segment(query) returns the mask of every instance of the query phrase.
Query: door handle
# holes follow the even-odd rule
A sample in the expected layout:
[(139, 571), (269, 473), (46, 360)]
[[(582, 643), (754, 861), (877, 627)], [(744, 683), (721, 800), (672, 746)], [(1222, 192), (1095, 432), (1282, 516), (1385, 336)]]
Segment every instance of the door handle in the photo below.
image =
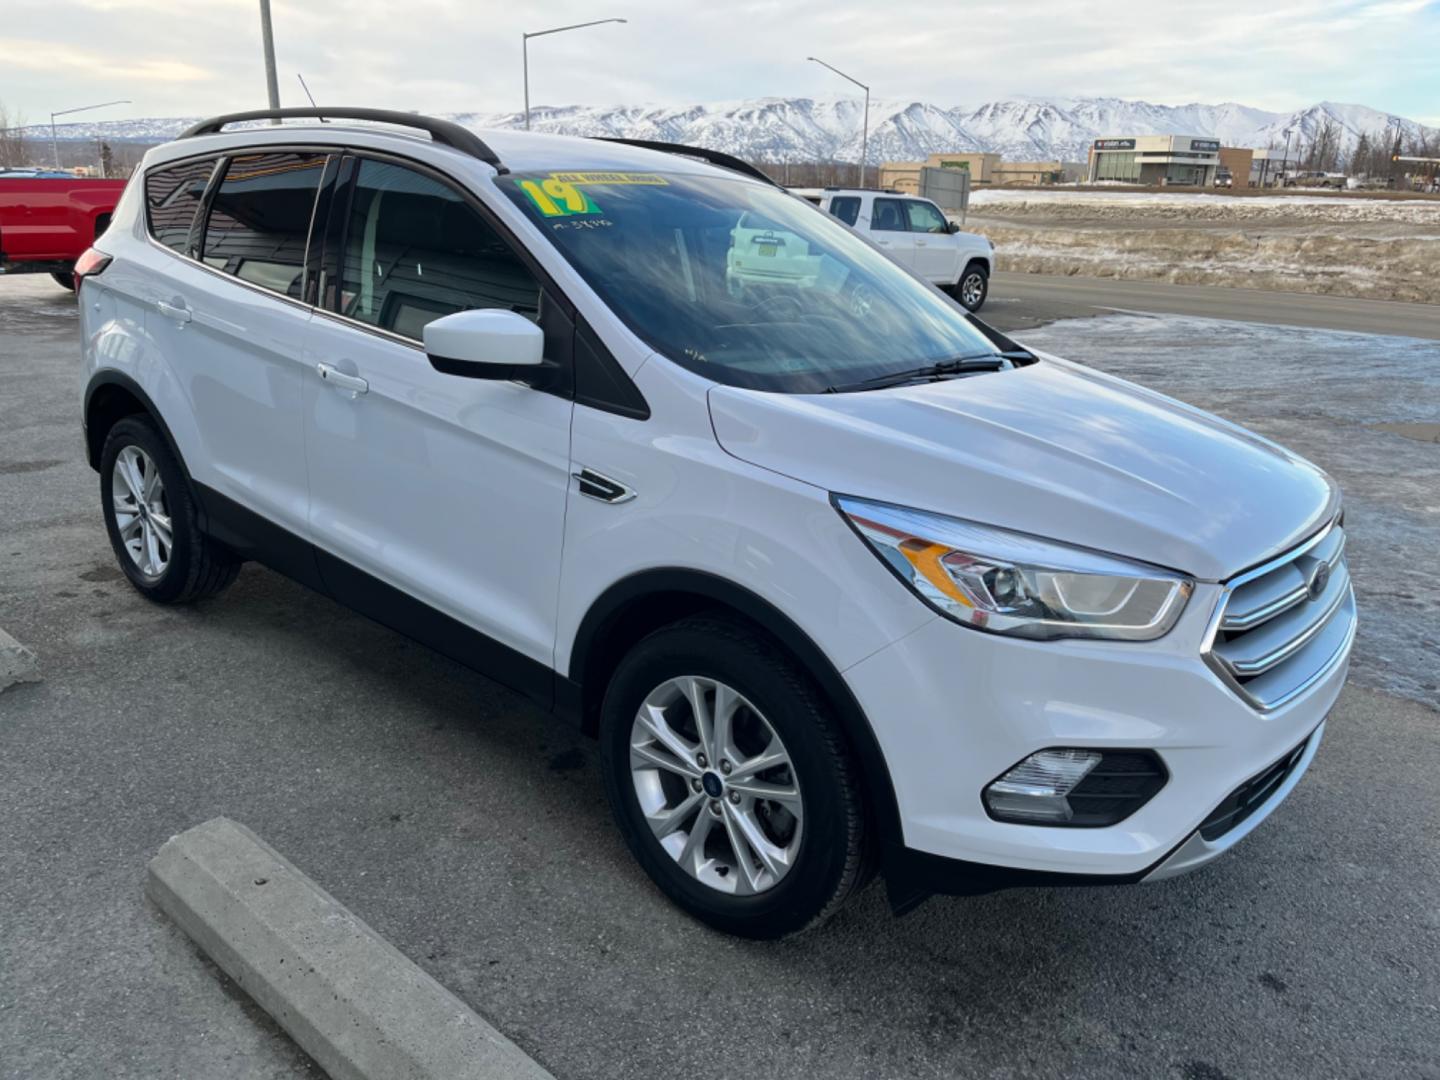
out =
[(367, 393), (369, 388), (368, 381), (360, 377), (344, 373), (333, 366), (324, 362), (316, 364), (316, 370), (322, 380), (344, 390), (357, 394)]
[(921, 247), (927, 246), (927, 242), (921, 239), (917, 239), (915, 242), (916, 246)]
[(161, 314), (182, 324), (191, 321), (192, 316), (190, 310), (182, 304), (175, 304), (161, 300), (156, 302), (156, 307)]

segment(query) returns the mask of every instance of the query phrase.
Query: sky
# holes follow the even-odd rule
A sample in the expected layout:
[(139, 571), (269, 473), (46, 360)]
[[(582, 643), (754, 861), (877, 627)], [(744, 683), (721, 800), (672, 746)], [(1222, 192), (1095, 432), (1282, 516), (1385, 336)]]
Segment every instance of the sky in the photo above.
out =
[[(874, 97), (973, 106), (1010, 97), (1120, 97), (1166, 104), (1234, 102), (1280, 112), (1328, 101), (1367, 105), (1440, 127), (1440, 0), (951, 0), (930, 5), (824, 0), (744, 0), (701, 4), (678, 0), (548, 0), (542, 5), (452, 0), (272, 0), (281, 103), (306, 104), (295, 73), (302, 72), (319, 102), (446, 112), (498, 112), (522, 108), (521, 33), (611, 16), (629, 20), (530, 41), (531, 101), (538, 105), (684, 104), (773, 96), (835, 97), (860, 91), (806, 58), (813, 54), (872, 86)], [(266, 105), (257, 0), (0, 0), (0, 104), (31, 123), (48, 122), (50, 112), (121, 98), (131, 102), (73, 118), (87, 120), (212, 114)]]

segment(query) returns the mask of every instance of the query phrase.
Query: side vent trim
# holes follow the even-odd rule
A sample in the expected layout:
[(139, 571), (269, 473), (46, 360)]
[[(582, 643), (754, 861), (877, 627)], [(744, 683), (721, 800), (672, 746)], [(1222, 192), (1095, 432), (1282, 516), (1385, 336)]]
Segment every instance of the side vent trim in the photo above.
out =
[(584, 468), (572, 474), (579, 484), (580, 494), (596, 500), (614, 505), (625, 503), (635, 498), (637, 493), (628, 487), (589, 468)]

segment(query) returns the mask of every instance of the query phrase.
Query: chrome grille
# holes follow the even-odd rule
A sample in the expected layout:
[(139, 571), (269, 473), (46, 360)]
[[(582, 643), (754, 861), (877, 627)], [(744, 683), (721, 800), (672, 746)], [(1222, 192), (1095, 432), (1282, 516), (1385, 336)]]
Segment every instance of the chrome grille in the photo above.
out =
[(1262, 712), (1279, 708), (1305, 691), (1345, 658), (1353, 638), (1356, 620), (1354, 597), (1344, 553), (1345, 533), (1337, 522), (1292, 551), (1229, 582), (1211, 621), (1204, 651), (1205, 660), (1242, 699)]

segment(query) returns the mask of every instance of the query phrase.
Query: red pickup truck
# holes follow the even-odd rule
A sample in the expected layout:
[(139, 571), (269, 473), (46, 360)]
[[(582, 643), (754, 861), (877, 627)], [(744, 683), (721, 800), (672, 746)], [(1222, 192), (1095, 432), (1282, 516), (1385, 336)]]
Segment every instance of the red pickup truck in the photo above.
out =
[(0, 274), (46, 272), (66, 288), (73, 288), (73, 267), (76, 260), (108, 226), (114, 208), (124, 189), (126, 181), (79, 178), (66, 173), (29, 170), (0, 170)]

